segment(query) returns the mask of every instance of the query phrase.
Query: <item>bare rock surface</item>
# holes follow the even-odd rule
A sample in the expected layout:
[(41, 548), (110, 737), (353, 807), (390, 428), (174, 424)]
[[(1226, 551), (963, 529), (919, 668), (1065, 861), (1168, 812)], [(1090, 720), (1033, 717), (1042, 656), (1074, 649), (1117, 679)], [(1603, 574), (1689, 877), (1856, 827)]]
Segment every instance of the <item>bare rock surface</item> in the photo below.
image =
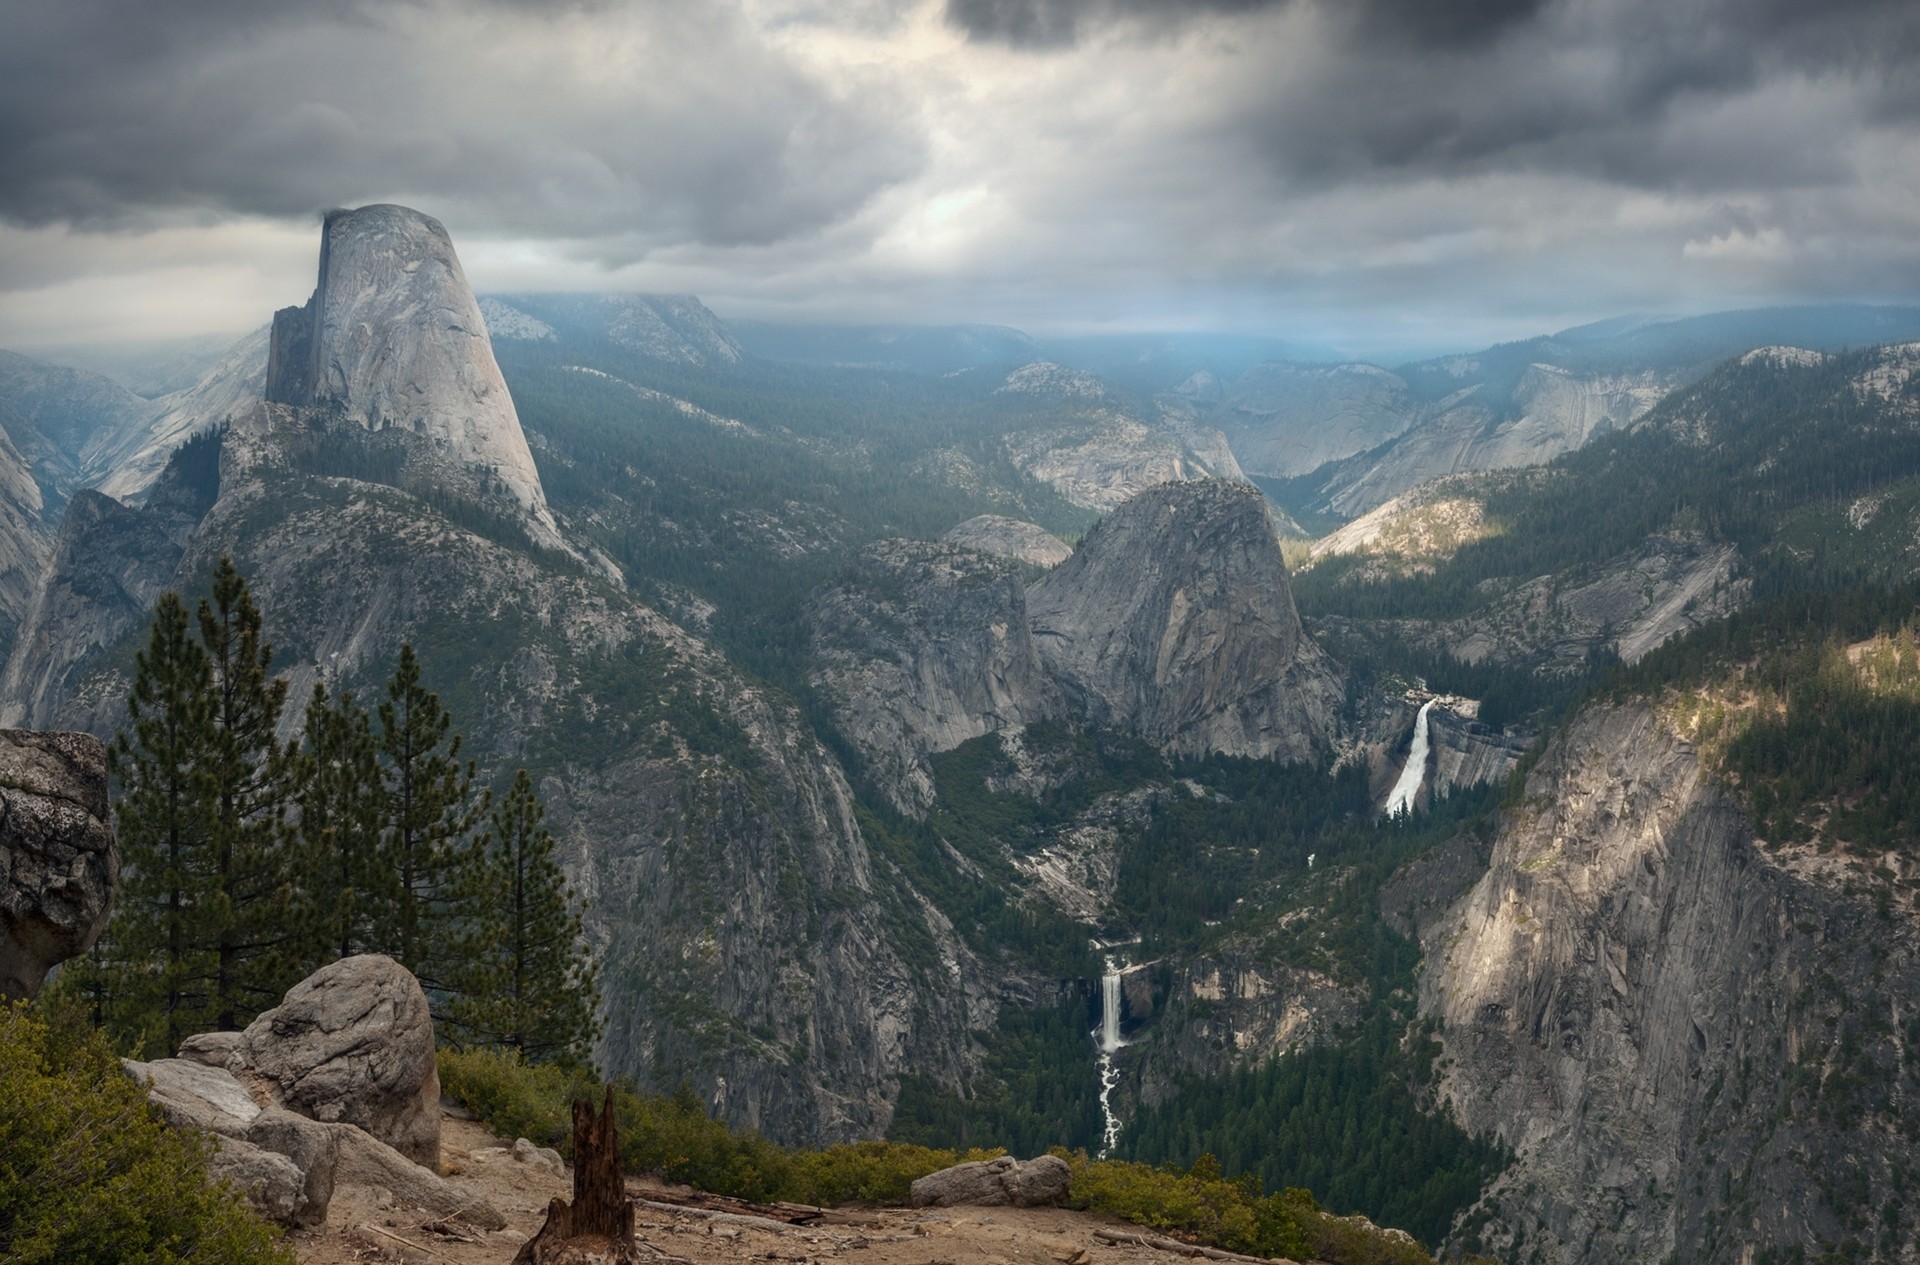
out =
[(1041, 568), (1051, 568), (1071, 556), (1072, 550), (1066, 543), (1036, 524), (1002, 516), (989, 514), (976, 516), (955, 526), (942, 537), (943, 541), (1002, 558)]
[(396, 427), (427, 439), (435, 478), (478, 499), (494, 500), (493, 488), (503, 488), (538, 543), (566, 548), (549, 509), (515, 406), (495, 360), (484, 319), (443, 224), (410, 208), (383, 204), (327, 214), (316, 291), (305, 306), (275, 313), (264, 394), (269, 402), (326, 408), (373, 431)]
[(0, 730), (0, 998), (24, 999), (35, 996), (51, 967), (91, 947), (104, 925), (118, 878), (119, 858), (108, 805), (105, 746), (87, 734)]
[(905, 812), (921, 812), (933, 801), (934, 787), (926, 757), (987, 733), (1048, 718), (1062, 711), (1061, 695), (1034, 648), (1018, 568), (957, 545), (885, 540), (865, 551), (844, 581), (821, 592), (813, 602), (813, 646), (821, 665), (814, 677), (833, 700), (841, 727), (861, 749), (875, 777)]
[(208, 1171), (214, 1178), (226, 1181), (244, 1193), (259, 1213), (269, 1219), (286, 1226), (310, 1226), (325, 1221), (326, 1204), (315, 1206), (306, 1195), (308, 1176), (289, 1157), (231, 1136), (220, 1136), (208, 1163)]
[(149, 1101), (160, 1108), (170, 1124), (180, 1128), (196, 1128), (230, 1138), (243, 1138), (262, 1110), (244, 1085), (231, 1072), (188, 1059), (174, 1058), (142, 1062), (124, 1059), (123, 1066), (147, 1088)]
[(1121, 726), (1178, 755), (1210, 754), (1305, 759), (1326, 748), (1343, 694), (1331, 665), (1302, 629), (1273, 527), (1260, 493), (1246, 485), (1204, 479), (1150, 488), (1095, 527), (1072, 557), (1028, 588), (1027, 605), (1036, 648), (1072, 703), (1094, 723)]
[(1056, 1205), (1065, 1201), (1071, 1181), (1068, 1163), (1056, 1156), (1044, 1155), (1022, 1162), (1010, 1156), (952, 1166), (912, 1182), (909, 1196), (914, 1207), (979, 1206), (1001, 1206), (1030, 1207)]
[(431, 1018), (424, 992), (410, 972), (384, 955), (360, 955), (335, 962), (291, 988), (280, 1006), (266, 1012), (250, 1024), (229, 1058), (228, 1068), (259, 1077), (277, 1103), (316, 1121), (356, 1125), (419, 1164), (436, 1167), (439, 1159), (439, 1087)]
[[(1421, 928), (1420, 1011), (1441, 1024), (1446, 1056), (1438, 1096), (1467, 1130), (1495, 1134), (1519, 1156), (1485, 1196), (1492, 1219), (1479, 1238), (1495, 1257), (1517, 1257), (1519, 1244), (1550, 1265), (1622, 1260), (1746, 1261), (1847, 1238), (1854, 1208), (1880, 1208), (1902, 1188), (1920, 1150), (1901, 1121), (1920, 1107), (1902, 1034), (1872, 1016), (1920, 1012), (1920, 922), (1908, 907), (1877, 902), (1863, 864), (1814, 845), (1762, 846), (1737, 802), (1704, 770), (1693, 745), (1657, 707), (1640, 702), (1587, 707), (1551, 741), (1501, 825), (1482, 875), (1438, 916), (1414, 900), (1401, 907)], [(1432, 871), (1408, 877), (1431, 889), (1454, 884)], [(1855, 1193), (1835, 1202), (1836, 1179)]]

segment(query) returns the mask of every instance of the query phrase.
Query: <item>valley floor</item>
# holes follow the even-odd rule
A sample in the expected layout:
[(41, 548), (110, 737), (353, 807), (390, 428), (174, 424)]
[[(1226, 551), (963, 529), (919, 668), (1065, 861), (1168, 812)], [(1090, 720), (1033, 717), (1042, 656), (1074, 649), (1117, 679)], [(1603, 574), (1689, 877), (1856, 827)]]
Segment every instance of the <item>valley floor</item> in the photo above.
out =
[[(1181, 1258), (1147, 1248), (1101, 1243), (1096, 1230), (1140, 1231), (1106, 1215), (1058, 1209), (980, 1208), (834, 1210), (815, 1223), (777, 1228), (748, 1223), (753, 1205), (716, 1216), (644, 1205), (692, 1199), (715, 1208), (735, 1201), (692, 1196), (687, 1187), (666, 1188), (645, 1179), (628, 1178), (629, 1194), (642, 1203), (635, 1221), (643, 1255), (671, 1265), (742, 1265), (746, 1262), (865, 1265), (1166, 1265)], [(446, 1116), (442, 1123), (442, 1168), (449, 1181), (503, 1212), (510, 1224), (494, 1233), (462, 1227), (452, 1235), (429, 1227), (444, 1224), (432, 1213), (401, 1206), (384, 1189), (350, 1186), (336, 1190), (325, 1225), (292, 1233), (288, 1241), (302, 1265), (355, 1265), (383, 1261), (423, 1265), (506, 1265), (543, 1222), (549, 1199), (571, 1195), (571, 1176), (551, 1174), (497, 1149), (512, 1146), (477, 1122)]]

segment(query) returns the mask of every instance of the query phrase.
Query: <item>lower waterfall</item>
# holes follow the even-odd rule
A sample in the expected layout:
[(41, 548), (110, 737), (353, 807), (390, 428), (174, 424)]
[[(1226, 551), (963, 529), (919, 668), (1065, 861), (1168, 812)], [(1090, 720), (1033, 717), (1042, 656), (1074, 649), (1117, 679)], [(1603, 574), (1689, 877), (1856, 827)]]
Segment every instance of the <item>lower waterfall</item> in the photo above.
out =
[(1411, 813), (1415, 799), (1423, 783), (1430, 746), (1429, 713), (1435, 702), (1431, 699), (1422, 705), (1416, 717), (1411, 750), (1405, 766), (1389, 795), (1383, 812), (1389, 817)]
[(1107, 1158), (1119, 1142), (1121, 1123), (1114, 1111), (1111, 1098), (1118, 1083), (1119, 1073), (1114, 1056), (1123, 1044), (1120, 1034), (1122, 1000), (1121, 969), (1112, 956), (1105, 958), (1106, 970), (1102, 978), (1102, 1003), (1100, 1027), (1095, 1031), (1099, 1049), (1098, 1064), (1101, 1086), (1099, 1099), (1103, 1120), (1102, 1144), (1097, 1158)]

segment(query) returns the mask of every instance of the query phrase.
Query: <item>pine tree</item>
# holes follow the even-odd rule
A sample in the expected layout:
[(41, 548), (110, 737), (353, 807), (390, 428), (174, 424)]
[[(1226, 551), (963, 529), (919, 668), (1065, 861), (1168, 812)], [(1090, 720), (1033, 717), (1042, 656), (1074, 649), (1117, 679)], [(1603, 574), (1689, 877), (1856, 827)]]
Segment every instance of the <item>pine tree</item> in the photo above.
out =
[(554, 839), (544, 822), (544, 807), (526, 770), (522, 769), (492, 816), (489, 831), (477, 847), (476, 882), (460, 902), (469, 937), (469, 967), (449, 1016), (478, 1043), (511, 1047), (532, 1061), (584, 1061), (597, 1032), (598, 976), (581, 944), (582, 908), (554, 858)]
[(214, 799), (207, 915), (214, 932), (213, 1019), (220, 1029), (237, 1029), (277, 1000), (298, 975), (298, 930), (293, 921), (292, 838), (289, 816), (297, 794), (297, 747), (278, 742), (276, 731), (288, 689), (286, 680), (270, 676), (273, 650), (263, 639), (261, 614), (232, 559), (222, 556), (216, 569), (210, 598), (198, 604), (199, 633), (212, 676), (212, 738), (202, 758)]
[(379, 936), (386, 949), (432, 990), (446, 990), (462, 972), (460, 942), (451, 923), (463, 869), (469, 866), (473, 834), (489, 808), (485, 798), (473, 794), (473, 765), (459, 763), (460, 735), (451, 732), (451, 718), (434, 694), (421, 684), (420, 664), (410, 644), (405, 645), (380, 707), (377, 746), (384, 768), (383, 857), (399, 888), (390, 921)]
[(117, 785), (116, 824), (123, 861), (123, 879), (109, 933), (92, 964), (97, 998), (108, 1028), (119, 1044), (157, 1043), (169, 1054), (184, 1037), (209, 1027), (214, 1011), (217, 933), (208, 921), (214, 892), (209, 859), (217, 812), (217, 792), (204, 760), (214, 741), (212, 670), (204, 649), (190, 637), (188, 611), (177, 595), (168, 591), (158, 599), (147, 646), (135, 656), (135, 677), (128, 703), (129, 723), (110, 747), (110, 769)]
[(334, 699), (323, 684), (316, 684), (305, 714), (298, 824), (302, 901), (308, 970), (342, 957), (383, 948), (382, 931), (395, 925), (400, 888), (398, 873), (382, 863), (381, 834), (385, 803), (380, 765), (370, 717), (349, 691)]

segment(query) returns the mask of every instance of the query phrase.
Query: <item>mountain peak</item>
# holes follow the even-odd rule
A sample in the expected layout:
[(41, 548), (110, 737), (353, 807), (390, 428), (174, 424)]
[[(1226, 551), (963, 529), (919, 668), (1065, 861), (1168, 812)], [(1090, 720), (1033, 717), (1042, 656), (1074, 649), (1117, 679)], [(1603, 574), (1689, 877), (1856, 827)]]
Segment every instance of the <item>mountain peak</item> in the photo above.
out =
[(487, 326), (443, 224), (411, 208), (381, 203), (325, 215), (316, 289), (305, 306), (282, 309), (274, 316), (265, 392), (268, 402), (321, 408), (375, 432), (392, 428), (420, 435), (432, 479), (469, 496), (511, 499), (536, 542), (563, 549), (512, 399), (493, 355)]

